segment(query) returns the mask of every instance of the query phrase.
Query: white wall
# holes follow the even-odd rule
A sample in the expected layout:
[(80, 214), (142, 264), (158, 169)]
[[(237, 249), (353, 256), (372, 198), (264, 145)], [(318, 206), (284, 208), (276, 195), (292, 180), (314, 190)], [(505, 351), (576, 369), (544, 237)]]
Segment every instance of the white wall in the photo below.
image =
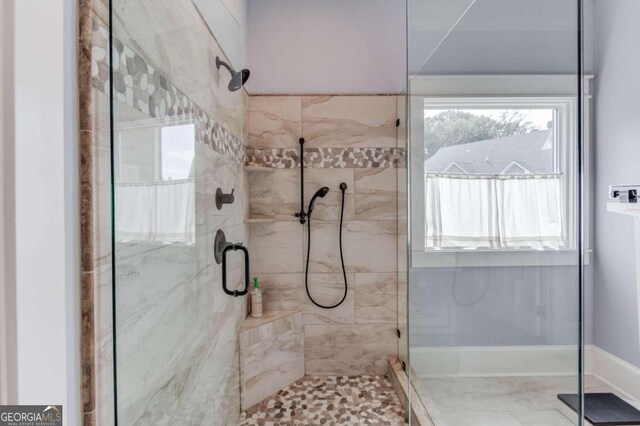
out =
[(13, 110), (10, 106), (13, 102), (13, 74), (11, 58), (13, 54), (13, 2), (3, 1), (0, 4), (0, 97), (3, 101), (0, 105), (0, 282), (0, 355), (0, 404), (7, 404), (16, 400), (17, 394), (15, 371), (16, 360), (15, 341), (15, 289), (13, 249), (15, 245), (13, 237), (14, 223), (13, 213), (9, 208), (13, 203), (13, 161), (9, 161), (13, 156), (13, 126), (8, 125), (13, 122)]
[[(577, 69), (577, 6), (579, 0), (408, 0), (409, 32), (408, 64), (411, 74), (495, 74), (575, 73)], [(585, 57), (588, 71), (592, 57)], [(590, 0), (585, 0), (585, 8), (589, 10)]]
[(17, 366), (17, 402), (21, 404), (63, 404), (67, 424), (80, 424), (79, 335), (79, 314), (77, 244), (77, 181), (78, 169), (76, 145), (77, 114), (76, 101), (76, 30), (75, 0), (20, 0), (14, 2), (15, 12), (14, 24), (15, 38), (13, 63), (15, 102), (4, 106), (15, 111), (13, 123), (5, 123), (15, 131), (13, 164), (15, 168), (15, 203), (4, 207), (15, 214), (15, 246), (6, 248), (15, 253), (16, 321), (17, 325)]
[(638, 339), (638, 314), (635, 268), (640, 266), (634, 264), (633, 223), (632, 218), (606, 212), (608, 186), (612, 184), (640, 184), (640, 121), (638, 117), (638, 101), (640, 97), (640, 80), (637, 73), (640, 68), (640, 55), (637, 46), (640, 41), (640, 3), (636, 0), (596, 0), (595, 5), (595, 154), (595, 271), (594, 294), (594, 341), (595, 345), (624, 360), (640, 367), (640, 343)]
[[(577, 69), (577, 0), (408, 0), (408, 32), (407, 34), (405, 2), (393, 0), (248, 0), (248, 61), (252, 75), (247, 87), (250, 93), (369, 93), (398, 92), (405, 88), (407, 61), (410, 74), (521, 73), (575, 73)], [(585, 71), (592, 72), (591, 40), (586, 38)], [(590, 35), (592, 0), (585, 0), (586, 33)]]
[(406, 80), (405, 69), (405, 2), (393, 0), (248, 0), (248, 61), (251, 74), (247, 87), (250, 94), (268, 93), (272, 94), (375, 93), (395, 93), (404, 89)]

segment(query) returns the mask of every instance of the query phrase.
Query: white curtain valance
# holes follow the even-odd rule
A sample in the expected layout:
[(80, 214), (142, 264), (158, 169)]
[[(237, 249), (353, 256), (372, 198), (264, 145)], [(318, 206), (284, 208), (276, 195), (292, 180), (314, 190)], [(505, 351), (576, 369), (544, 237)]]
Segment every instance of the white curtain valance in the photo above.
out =
[(425, 177), (425, 198), (426, 202), (425, 243), (428, 248), (506, 249), (510, 248), (559, 249), (565, 247), (563, 223), (563, 204), (561, 200), (561, 174), (527, 175), (454, 175), (427, 173)]
[(116, 240), (121, 241), (131, 240), (136, 241), (195, 244), (195, 187), (193, 178), (173, 181), (117, 184), (115, 194), (115, 214)]

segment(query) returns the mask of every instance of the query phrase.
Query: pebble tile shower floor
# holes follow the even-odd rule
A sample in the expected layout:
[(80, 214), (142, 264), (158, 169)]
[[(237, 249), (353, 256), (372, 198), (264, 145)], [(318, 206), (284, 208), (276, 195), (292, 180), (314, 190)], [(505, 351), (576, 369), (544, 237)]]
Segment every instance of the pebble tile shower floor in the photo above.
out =
[(387, 376), (307, 376), (297, 381), (242, 413), (241, 426), (328, 425), (379, 425), (402, 426), (406, 425), (404, 410)]

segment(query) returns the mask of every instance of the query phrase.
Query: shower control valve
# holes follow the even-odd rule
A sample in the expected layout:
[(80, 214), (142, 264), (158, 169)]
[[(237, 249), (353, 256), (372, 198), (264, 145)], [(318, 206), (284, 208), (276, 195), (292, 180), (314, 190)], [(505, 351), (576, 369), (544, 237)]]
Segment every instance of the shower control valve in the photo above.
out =
[(307, 223), (306, 222), (306, 218), (307, 214), (303, 211), (305, 210), (302, 210), (299, 212), (294, 213), (294, 216), (298, 218), (299, 218), (301, 224)]
[(216, 192), (216, 206), (218, 210), (221, 210), (224, 204), (232, 204), (235, 200), (234, 193), (235, 189), (232, 189), (231, 193), (225, 194), (222, 190), (221, 188), (218, 188)]

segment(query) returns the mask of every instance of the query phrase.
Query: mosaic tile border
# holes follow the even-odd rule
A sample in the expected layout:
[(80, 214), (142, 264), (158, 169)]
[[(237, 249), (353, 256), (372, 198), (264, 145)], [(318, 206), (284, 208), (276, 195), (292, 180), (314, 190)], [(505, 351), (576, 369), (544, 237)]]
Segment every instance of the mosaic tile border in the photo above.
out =
[[(402, 167), (406, 162), (405, 150), (400, 148), (305, 148), (305, 166), (316, 168), (391, 168)], [(247, 148), (245, 164), (249, 166), (256, 166), (283, 169), (296, 168), (300, 166), (300, 157), (298, 149), (287, 148), (283, 149), (275, 148)]]
[(364, 376), (306, 376), (243, 412), (240, 424), (244, 426), (283, 425), (349, 425), (356, 424), (402, 426), (406, 425), (405, 412), (387, 376)]
[[(163, 120), (174, 119), (178, 117), (189, 117), (196, 127), (196, 139), (217, 152), (230, 158), (240, 165), (244, 162), (245, 150), (243, 142), (215, 120), (145, 60), (144, 57), (118, 39), (114, 39), (113, 52), (114, 65), (113, 70), (113, 86), (117, 100), (151, 117)], [(94, 19), (92, 23), (92, 42), (91, 71), (92, 85), (105, 94), (109, 94), (109, 59), (107, 54), (109, 43), (109, 30)]]

